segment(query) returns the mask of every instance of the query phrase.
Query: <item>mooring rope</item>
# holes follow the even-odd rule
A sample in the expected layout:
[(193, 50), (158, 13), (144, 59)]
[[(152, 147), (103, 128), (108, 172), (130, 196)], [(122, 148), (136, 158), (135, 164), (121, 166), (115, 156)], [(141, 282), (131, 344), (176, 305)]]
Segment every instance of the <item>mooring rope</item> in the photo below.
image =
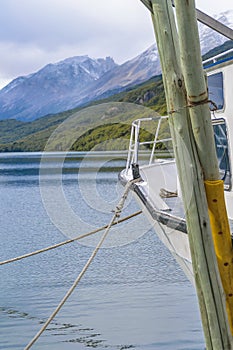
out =
[[(99, 232), (102, 231), (108, 227), (108, 225), (105, 225), (94, 230), (79, 236), (75, 237), (75, 238), (64, 241), (51, 246), (40, 249), (23, 255), (0, 262), (0, 266), (3, 265), (13, 262), (17, 261), (48, 251), (62, 246), (87, 237), (94, 234)], [(113, 223), (113, 226), (119, 224), (132, 218), (142, 213), (142, 211), (138, 211), (121, 219)]]
[(65, 303), (66, 301), (75, 289), (82, 277), (84, 275), (91, 263), (94, 259), (98, 251), (101, 247), (110, 230), (111, 227), (113, 226), (114, 222), (120, 215), (126, 199), (128, 195), (131, 185), (136, 182), (140, 180), (138, 179), (131, 181), (126, 184), (124, 193), (123, 194), (118, 204), (115, 209), (114, 214), (105, 231), (96, 247), (92, 253), (90, 257), (80, 273), (70, 288), (61, 301), (42, 327), (39, 331), (26, 347), (25, 346), (24, 350), (29, 350), (32, 346), (38, 339), (60, 310)]

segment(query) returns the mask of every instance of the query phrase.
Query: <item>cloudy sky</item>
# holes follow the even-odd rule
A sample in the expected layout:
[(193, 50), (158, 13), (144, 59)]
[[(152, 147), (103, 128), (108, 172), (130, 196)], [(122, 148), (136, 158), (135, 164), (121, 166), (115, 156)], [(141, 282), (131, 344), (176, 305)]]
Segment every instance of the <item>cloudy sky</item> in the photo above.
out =
[[(154, 43), (154, 35), (149, 12), (139, 0), (29, 0), (1, 0), (0, 21), (1, 25), (0, 36), (0, 47), (1, 51), (0, 62), (0, 88), (16, 77), (34, 72), (41, 68), (48, 63), (53, 63), (68, 57), (87, 54), (93, 58), (111, 56), (119, 64), (138, 55)], [(209, 14), (215, 14), (233, 8), (232, 0), (196, 0), (196, 7)]]

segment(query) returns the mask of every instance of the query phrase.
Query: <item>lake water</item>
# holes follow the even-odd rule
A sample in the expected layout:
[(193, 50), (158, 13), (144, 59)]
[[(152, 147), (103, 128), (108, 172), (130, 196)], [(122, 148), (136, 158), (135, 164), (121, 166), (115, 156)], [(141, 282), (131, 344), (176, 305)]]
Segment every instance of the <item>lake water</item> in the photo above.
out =
[[(193, 287), (142, 216), (139, 216), (124, 224), (120, 224), (112, 231), (87, 272), (74, 292), (38, 341), (33, 345), (33, 349), (73, 350), (96, 349), (122, 350), (126, 349), (145, 350), (204, 350), (204, 341), (195, 292)], [(0, 239), (0, 261), (51, 245), (106, 224), (110, 221), (115, 206), (123, 192), (123, 188), (118, 183), (118, 172), (125, 165), (126, 154), (118, 155), (114, 153), (94, 153), (87, 155), (82, 153), (62, 154), (48, 154), (41, 159), (41, 154), (33, 153), (24, 153), (0, 154)], [(80, 272), (91, 254), (101, 235), (97, 235), (17, 262), (0, 266), (0, 349), (24, 349), (56, 307)], [(130, 195), (121, 217), (140, 210)]]

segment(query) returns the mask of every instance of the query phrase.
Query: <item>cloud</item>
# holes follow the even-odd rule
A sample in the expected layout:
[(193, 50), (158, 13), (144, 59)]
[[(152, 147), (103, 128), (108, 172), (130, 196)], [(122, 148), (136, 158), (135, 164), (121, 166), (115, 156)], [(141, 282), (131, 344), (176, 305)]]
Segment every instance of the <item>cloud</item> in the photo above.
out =
[(112, 56), (118, 64), (135, 56), (151, 45), (154, 40), (153, 31), (149, 12), (139, 0), (88, 0), (40, 0), (1, 0), (0, 20), (1, 24), (0, 39), (0, 50), (5, 54), (0, 56), (0, 81), (31, 73), (48, 63), (64, 59), (71, 56), (87, 54), (92, 57)]
[(114, 58), (117, 63), (121, 63), (139, 54), (150, 46), (155, 41), (150, 13), (139, 0), (35, 0), (1, 0), (0, 21), (1, 25), (0, 38), (0, 47), (2, 54), (0, 58), (0, 84), (17, 76), (31, 73), (48, 64), (73, 56), (87, 54), (91, 57), (101, 57), (110, 56)]
[[(131, 0), (118, 1), (120, 0), (88, 0), (66, 0), (65, 2), (60, 0), (35, 0), (31, 1), (25, 0), (2, 0), (1, 4), (0, 23), (1, 21), (0, 41), (16, 42), (23, 45), (33, 44), (47, 50), (53, 50), (60, 46), (85, 45), (86, 41), (92, 41), (95, 46), (111, 40), (116, 43), (116, 39), (124, 41), (129, 36), (128, 32), (137, 37), (139, 30), (145, 23), (142, 23), (142, 12), (149, 16), (148, 12), (139, 1)], [(132, 41), (132, 46), (136, 43)]]

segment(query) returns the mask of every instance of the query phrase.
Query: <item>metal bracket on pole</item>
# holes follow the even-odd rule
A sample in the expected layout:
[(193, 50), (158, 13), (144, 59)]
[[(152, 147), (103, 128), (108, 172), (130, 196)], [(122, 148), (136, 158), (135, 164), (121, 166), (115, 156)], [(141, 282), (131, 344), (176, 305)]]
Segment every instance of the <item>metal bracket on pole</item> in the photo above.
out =
[[(208, 15), (201, 11), (197, 9), (196, 10), (197, 20), (203, 24), (216, 31), (227, 38), (231, 40), (233, 40), (233, 30), (217, 20)], [(140, 0), (149, 10), (153, 15), (153, 9), (151, 0)], [(171, 0), (173, 6), (175, 6), (174, 4), (174, 0)]]
[(222, 23), (213, 18), (209, 16), (203, 12), (197, 9), (196, 9), (198, 21), (206, 25), (210, 28), (218, 32), (231, 40), (233, 40), (233, 30)]
[(140, 0), (148, 9), (153, 15), (153, 10), (151, 1), (149, 0)]

